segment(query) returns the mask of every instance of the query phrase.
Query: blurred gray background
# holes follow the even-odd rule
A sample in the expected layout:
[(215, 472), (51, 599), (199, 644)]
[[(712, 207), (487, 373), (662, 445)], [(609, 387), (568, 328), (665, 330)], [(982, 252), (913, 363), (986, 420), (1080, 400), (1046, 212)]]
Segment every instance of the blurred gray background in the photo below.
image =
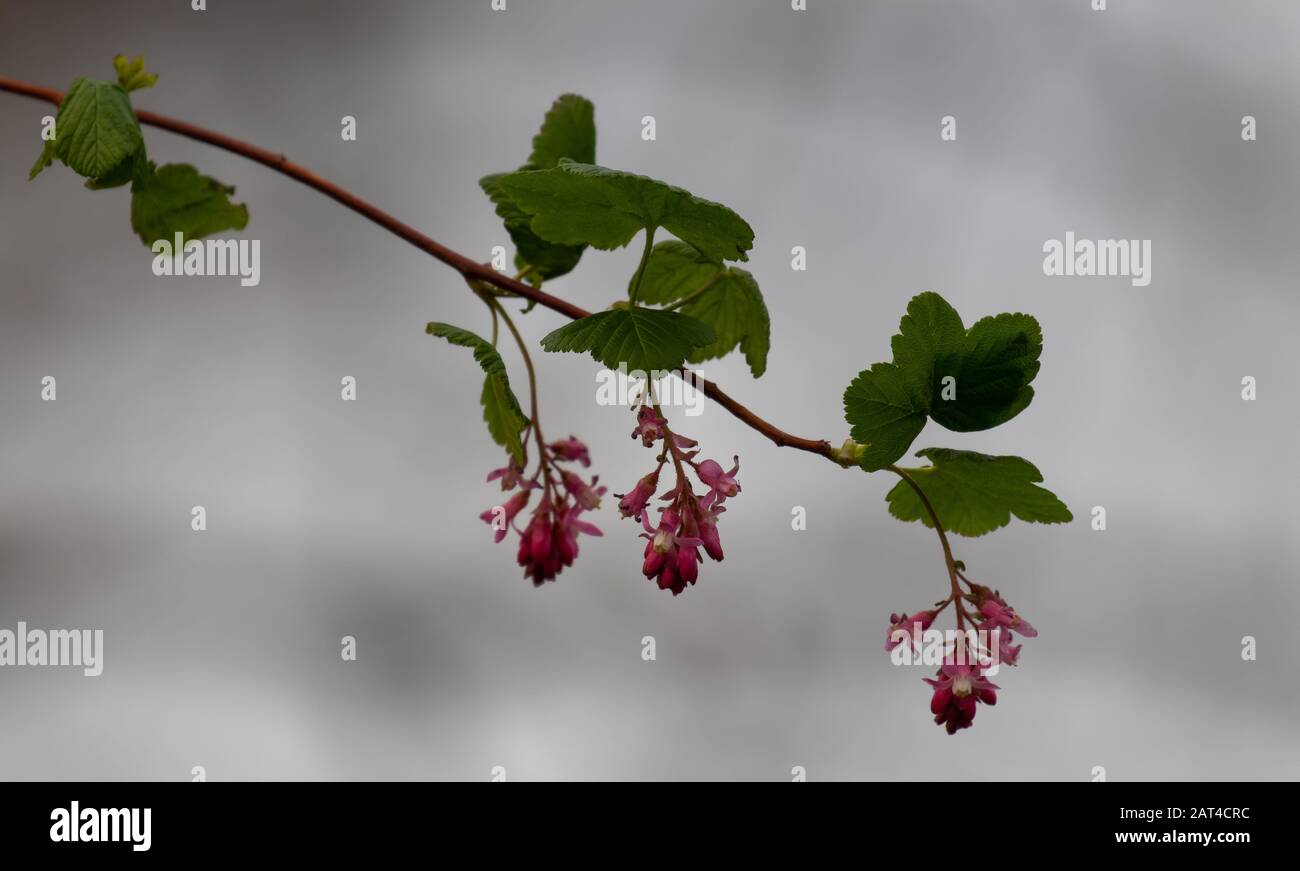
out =
[[(1297, 778), (1297, 572), (1294, 361), (1300, 121), (1299, 5), (1281, 2), (1114, 2), (1104, 14), (1070, 2), (831, 2), (637, 2), (441, 2), (235, 2), (35, 2), (0, 6), (0, 73), (60, 89), (81, 74), (111, 78), (114, 53), (141, 53), (162, 79), (135, 102), (283, 152), (459, 250), (484, 259), (506, 236), (475, 180), (519, 165), (552, 98), (574, 90), (596, 103), (599, 162), (665, 179), (736, 208), (758, 233), (751, 260), (774, 319), (770, 372), (756, 383), (738, 357), (702, 369), (776, 424), (803, 435), (842, 440), (841, 391), (857, 371), (882, 358), (909, 297), (937, 289), (967, 318), (1020, 309), (1039, 317), (1047, 340), (1034, 405), (1003, 429), (963, 436), (929, 425), (915, 443), (1025, 455), (1077, 515), (1067, 527), (1012, 526), (955, 548), (976, 579), (999, 587), (1040, 630), (972, 729), (950, 738), (931, 722), (923, 669), (893, 667), (881, 649), (889, 611), (921, 608), (943, 595), (947, 580), (934, 532), (885, 513), (889, 475), (866, 476), (772, 445), (715, 406), (681, 426), (718, 459), (740, 453), (742, 492), (720, 526), (728, 558), (676, 600), (639, 575), (642, 542), (609, 503), (593, 518), (605, 531), (555, 583), (535, 591), (476, 515), (500, 498), (482, 479), (501, 459), (480, 423), (478, 371), (468, 354), (422, 334), (429, 319), (486, 330), (485, 312), (449, 269), (305, 187), (234, 156), (146, 127), (151, 158), (192, 163), (237, 188), (262, 247), (262, 281), (154, 278), (121, 190), (91, 194), (60, 164), (28, 184), (46, 104), (0, 93), (0, 625), (105, 629), (105, 671), (0, 668), (0, 778), (185, 779), (201, 764), (211, 779), (487, 778), (499, 764), (511, 779), (786, 778), (800, 764), (812, 779), (1088, 779), (1099, 764), (1111, 780)], [(650, 466), (626, 411), (595, 405), (594, 362), (563, 354), (541, 364), (542, 411), (549, 433), (586, 438), (602, 481), (620, 493)], [(1154, 280), (1044, 278), (1041, 244), (1070, 230), (1082, 238), (1151, 238)], [(639, 255), (594, 252), (550, 290), (592, 308), (620, 295)], [(562, 322), (540, 308), (522, 326), (533, 341)], [(939, 118), (957, 116), (958, 142), (940, 142)], [(340, 636), (358, 637), (358, 662), (340, 661)], [(1259, 142), (1240, 141), (1242, 115), (1258, 117)], [(208, 532), (190, 531), (190, 506), (207, 507)], [(790, 271), (791, 246), (808, 247), (808, 271)], [(359, 401), (339, 400), (342, 376), (358, 378)], [(58, 377), (58, 401), (40, 401), (42, 376)], [(341, 116), (357, 116), (358, 141), (340, 140)], [(1241, 636), (1258, 638), (1258, 662), (1242, 662)], [(1107, 507), (1109, 530), (1090, 530), (1091, 506)], [(1240, 400), (1242, 376), (1258, 378), (1258, 401)], [(657, 117), (658, 141), (639, 138), (645, 114)], [(808, 530), (791, 531), (791, 507), (807, 508)], [(644, 635), (657, 638), (657, 662), (640, 659)]]

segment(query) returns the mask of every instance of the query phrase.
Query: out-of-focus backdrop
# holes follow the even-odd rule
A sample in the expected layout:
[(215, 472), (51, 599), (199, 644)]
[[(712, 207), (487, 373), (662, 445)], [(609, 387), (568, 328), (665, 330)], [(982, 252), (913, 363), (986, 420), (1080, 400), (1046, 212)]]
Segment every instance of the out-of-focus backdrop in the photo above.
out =
[[(1011, 526), (956, 546), (974, 578), (998, 587), (1040, 630), (973, 729), (950, 738), (930, 722), (923, 669), (893, 667), (882, 649), (889, 611), (925, 607), (947, 584), (934, 532), (886, 514), (887, 475), (865, 476), (771, 444), (715, 406), (682, 426), (719, 460), (740, 454), (742, 489), (720, 527), (728, 557), (676, 599), (641, 578), (638, 531), (607, 503), (593, 518), (605, 531), (555, 583), (535, 591), (477, 515), (500, 498), (483, 477), (502, 460), (480, 422), (478, 371), (468, 354), (422, 334), (429, 319), (486, 330), (484, 310), (449, 269), (309, 189), (235, 156), (146, 127), (152, 158), (188, 162), (236, 187), (262, 251), (260, 287), (220, 278), (159, 279), (129, 226), (125, 191), (90, 193), (60, 164), (28, 184), (46, 104), (0, 93), (0, 627), (103, 628), (104, 675), (54, 668), (0, 668), (0, 778), (186, 778), (200, 764), (211, 779), (484, 778), (503, 765), (511, 778), (789, 778), (798, 765), (812, 778), (1090, 779), (1099, 765), (1111, 780), (1300, 777), (1296, 685), (1300, 478), (1290, 466), (1300, 416), (1294, 390), (1300, 191), (1300, 7), (1276, 2), (1067, 2), (807, 2), (573, 2), (534, 0), (439, 2), (235, 2), (4, 2), (0, 7), (0, 73), (63, 89), (79, 74), (111, 78), (114, 53), (142, 54), (161, 79), (134, 101), (285, 153), (456, 248), (484, 259), (507, 238), (475, 180), (519, 165), (550, 101), (571, 90), (595, 101), (600, 163), (661, 178), (736, 208), (757, 230), (751, 262), (773, 316), (770, 372), (755, 382), (739, 357), (702, 367), (744, 403), (795, 433), (842, 440), (841, 391), (859, 370), (882, 358), (909, 297), (937, 289), (967, 318), (1020, 309), (1040, 318), (1047, 341), (1033, 406), (1002, 429), (964, 436), (929, 425), (915, 443), (1027, 456), (1077, 515), (1067, 527)], [(565, 354), (541, 362), (543, 417), (551, 434), (587, 439), (600, 480), (621, 493), (651, 464), (624, 410), (596, 405), (593, 361)], [(1044, 277), (1041, 246), (1064, 236), (1152, 239), (1152, 281)], [(591, 253), (550, 290), (594, 309), (622, 294), (639, 252)], [(562, 322), (541, 308), (524, 319), (532, 341)], [(358, 661), (340, 661), (341, 636), (357, 637)], [(208, 531), (190, 531), (191, 506), (207, 508)], [(943, 115), (957, 118), (957, 142), (939, 140)], [(792, 246), (807, 247), (808, 271), (790, 270)], [(357, 377), (358, 401), (339, 400), (344, 375)], [(57, 402), (39, 398), (44, 375), (57, 376)], [(1245, 114), (1258, 119), (1258, 142), (1240, 138)], [(657, 141), (641, 140), (642, 116), (656, 116)], [(1258, 400), (1241, 400), (1242, 377), (1258, 379)], [(357, 141), (341, 140), (343, 115), (358, 121)], [(1108, 510), (1107, 531), (1089, 528), (1096, 505)], [(655, 636), (657, 661), (642, 661), (642, 637)], [(1245, 635), (1257, 639), (1258, 661), (1242, 661)], [(807, 530), (791, 530), (792, 507), (806, 508)]]

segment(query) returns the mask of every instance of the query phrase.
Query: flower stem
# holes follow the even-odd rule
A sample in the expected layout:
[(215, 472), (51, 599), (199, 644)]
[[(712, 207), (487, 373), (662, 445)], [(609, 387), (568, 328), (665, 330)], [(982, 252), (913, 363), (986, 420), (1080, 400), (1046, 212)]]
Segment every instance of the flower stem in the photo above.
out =
[(950, 581), (952, 599), (956, 605), (957, 627), (960, 630), (964, 629), (964, 618), (965, 610), (962, 604), (963, 593), (958, 580), (958, 570), (944, 529), (928, 497), (910, 474), (896, 465), (891, 464), (885, 468), (899, 475), (916, 493), (928, 514), (941, 542)]
[[(529, 380), (530, 406), (530, 423), (538, 446), (540, 467), (544, 469), (547, 465), (545, 442), (540, 425), (536, 374), (528, 349), (512, 319), (501, 304), (495, 298), (487, 297), (489, 304), (494, 310), (495, 314), (501, 318), (514, 338), (523, 359)], [(546, 480), (549, 486), (549, 474)]]

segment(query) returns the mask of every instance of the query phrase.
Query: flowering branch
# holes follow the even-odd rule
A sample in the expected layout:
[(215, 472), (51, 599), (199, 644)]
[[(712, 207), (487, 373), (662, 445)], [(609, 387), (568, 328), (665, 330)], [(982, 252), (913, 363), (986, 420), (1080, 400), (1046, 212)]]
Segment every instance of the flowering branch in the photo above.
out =
[[(1072, 517), (1026, 460), (939, 448), (918, 451), (932, 465), (910, 470), (896, 465), (929, 420), (957, 433), (989, 429), (1017, 416), (1032, 401), (1043, 336), (1035, 318), (1020, 313), (986, 317), (968, 328), (943, 298), (930, 292), (913, 298), (891, 344), (894, 360), (862, 370), (843, 394), (851, 436), (841, 447), (791, 434), (760, 417), (685, 365), (741, 350), (755, 378), (765, 372), (770, 339), (769, 315), (753, 275), (727, 262), (746, 260), (755, 232), (735, 211), (660, 181), (595, 165), (594, 108), (585, 98), (565, 94), (552, 105), (522, 169), (483, 177), (479, 182), (515, 244), (518, 273), (513, 277), (448, 248), (367, 201), (273, 152), (184, 121), (134, 109), (128, 94), (157, 82), (138, 59), (117, 57), (117, 82), (78, 78), (65, 93), (0, 76), (0, 89), (60, 105), (29, 178), (59, 160), (84, 178), (92, 191), (130, 184), (132, 228), (156, 254), (172, 240), (188, 254), (196, 238), (246, 226), (247, 207), (228, 201), (234, 190), (182, 163), (158, 166), (149, 160), (139, 125), (154, 126), (243, 156), (309, 186), (455, 269), (491, 312), (491, 342), (452, 324), (429, 322), (425, 332), (470, 349), (486, 376), (481, 402), (488, 431), (507, 452), (507, 463), (487, 476), (513, 495), (480, 515), (500, 543), (512, 528), (519, 537), (517, 561), (536, 586), (555, 579), (578, 556), (578, 536), (603, 534), (580, 515), (598, 507), (607, 488), (572, 471), (591, 466), (587, 446), (575, 437), (547, 443), (541, 431), (536, 370), (530, 351), (501, 299), (522, 298), (573, 320), (541, 339), (546, 352), (586, 352), (607, 367), (673, 373), (777, 445), (816, 454), (846, 468), (893, 472), (901, 480), (888, 494), (889, 511), (902, 521), (919, 520), (936, 529), (944, 556), (951, 592), (931, 610), (892, 615), (886, 650), (912, 651), (938, 614), (953, 604), (958, 638), (949, 640), (934, 680), (931, 711), (950, 734), (972, 725), (977, 703), (996, 703), (989, 662), (1015, 665), (1020, 650), (1011, 633), (1038, 634), (997, 593), (965, 577), (965, 565), (953, 557), (948, 534), (979, 536), (1017, 518), (1032, 522), (1063, 523)], [(617, 494), (620, 514), (645, 528), (644, 575), (675, 596), (696, 582), (703, 559), (723, 560), (717, 521), (740, 491), (738, 455), (729, 472), (715, 459), (701, 459), (697, 441), (670, 429), (652, 382), (647, 381), (632, 436), (656, 451), (652, 468), (625, 494)], [(618, 249), (644, 232), (644, 248), (625, 299), (595, 314), (541, 289), (542, 283), (572, 271), (586, 248)], [(529, 380), (529, 415), (524, 415), (497, 347), (502, 320), (520, 350)], [(536, 490), (541, 496), (524, 530), (514, 524)], [(659, 479), (667, 467), (676, 483), (659, 494)], [(967, 633), (972, 637), (974, 664), (964, 658)], [(536, 444), (535, 466), (530, 476), (529, 440)], [(654, 242), (659, 228), (677, 237)]]

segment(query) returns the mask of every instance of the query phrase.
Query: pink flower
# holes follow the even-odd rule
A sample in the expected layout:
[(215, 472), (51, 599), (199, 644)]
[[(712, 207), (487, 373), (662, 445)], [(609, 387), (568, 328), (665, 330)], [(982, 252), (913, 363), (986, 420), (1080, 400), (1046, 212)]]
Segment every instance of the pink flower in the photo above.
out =
[(592, 479), (591, 485), (587, 485), (579, 476), (571, 472), (565, 471), (562, 476), (563, 483), (567, 491), (582, 508), (588, 510), (593, 510), (599, 507), (602, 495), (608, 490), (604, 487), (594, 487), (598, 480), (598, 476)]
[(548, 580), (553, 580), (562, 568), (559, 559), (553, 552), (553, 525), (549, 503), (544, 503), (534, 513), (526, 529), (521, 533), (517, 561), (525, 570), (525, 577), (530, 577), (536, 587)]
[(579, 516), (584, 509), (578, 505), (555, 508), (548, 498), (536, 509), (528, 526), (521, 535), (517, 561), (525, 570), (525, 577), (531, 578), (535, 586), (554, 579), (567, 566), (571, 566), (578, 553), (577, 533), (601, 536), (601, 531), (590, 523), (580, 520)]
[(645, 551), (642, 572), (648, 578), (655, 578), (660, 589), (670, 589), (674, 596), (680, 594), (688, 584), (694, 584), (697, 578), (699, 557), (696, 549), (701, 543), (698, 538), (679, 535), (679, 516), (670, 508), (662, 511), (658, 527), (651, 527), (647, 516), (643, 512), (642, 521), (646, 532), (641, 535), (649, 541)]
[(937, 679), (922, 679), (935, 690), (931, 700), (931, 711), (935, 716), (935, 722), (944, 726), (950, 735), (973, 724), (977, 702), (992, 705), (996, 704), (996, 691), (998, 687), (982, 676), (982, 667), (978, 665), (945, 664), (939, 670)]
[(487, 477), (485, 481), (490, 482), (501, 478), (501, 490), (506, 491), (512, 489), (519, 485), (524, 471), (512, 458), (505, 467), (492, 470)]
[(615, 494), (620, 497), (619, 507), (622, 517), (633, 517), (637, 520), (641, 520), (649, 500), (653, 497), (658, 486), (658, 478), (662, 465), (653, 472), (639, 479), (632, 491), (625, 495)]
[(715, 561), (722, 561), (724, 557), (717, 525), (718, 516), (727, 510), (724, 506), (714, 503), (715, 492), (711, 491), (698, 502), (701, 511), (698, 520), (688, 515), (686, 529), (688, 533), (699, 538), (707, 554)]
[(1018, 663), (1018, 657), (1023, 645), (1011, 645), (1012, 637), (1011, 632), (999, 631), (999, 650), (998, 655), (1000, 663), (1011, 666), (1016, 666)]
[(906, 614), (891, 614), (890, 624), (884, 649), (887, 653), (905, 641), (909, 641), (915, 648), (921, 648), (923, 632), (930, 627), (936, 615), (935, 611), (920, 611), (910, 616)]
[[(686, 584), (694, 585), (698, 576), (698, 566), (702, 558), (699, 554), (696, 545), (683, 543), (679, 543), (677, 554), (677, 576), (683, 590)], [(679, 593), (680, 589), (674, 589), (674, 594)]]
[(640, 438), (644, 446), (651, 447), (655, 441), (663, 437), (664, 429), (667, 423), (666, 419), (658, 415), (652, 407), (645, 405), (641, 405), (637, 413), (637, 424), (632, 433), (632, 438)]
[(979, 607), (981, 613), (986, 617), (991, 628), (995, 626), (1018, 633), (1026, 637), (1037, 637), (1038, 633), (1036, 629), (1002, 601), (994, 598), (985, 598)]
[[(679, 451), (688, 452), (699, 444), (696, 440), (680, 434), (673, 433), (673, 442)], [(684, 457), (688, 459), (696, 455), (695, 453), (690, 453)]]
[(565, 565), (571, 565), (578, 553), (577, 536), (579, 532), (598, 537), (603, 535), (602, 531), (589, 522), (580, 520), (579, 516), (585, 509), (578, 505), (574, 505), (564, 511), (558, 523), (558, 533), (560, 540), (558, 544)]
[(587, 446), (573, 435), (566, 440), (553, 442), (548, 446), (556, 460), (577, 461), (585, 468), (590, 466), (590, 460)]
[(508, 529), (517, 513), (528, 503), (531, 493), (526, 489), (515, 494), (501, 506), (496, 506), (480, 514), (480, 518), (495, 529), (494, 542), (499, 543), (506, 537)]
[(741, 489), (735, 478), (739, 467), (738, 456), (733, 458), (735, 463), (730, 472), (724, 472), (720, 464), (713, 460), (706, 460), (694, 466), (701, 481), (708, 486), (717, 494), (717, 499), (734, 497)]

